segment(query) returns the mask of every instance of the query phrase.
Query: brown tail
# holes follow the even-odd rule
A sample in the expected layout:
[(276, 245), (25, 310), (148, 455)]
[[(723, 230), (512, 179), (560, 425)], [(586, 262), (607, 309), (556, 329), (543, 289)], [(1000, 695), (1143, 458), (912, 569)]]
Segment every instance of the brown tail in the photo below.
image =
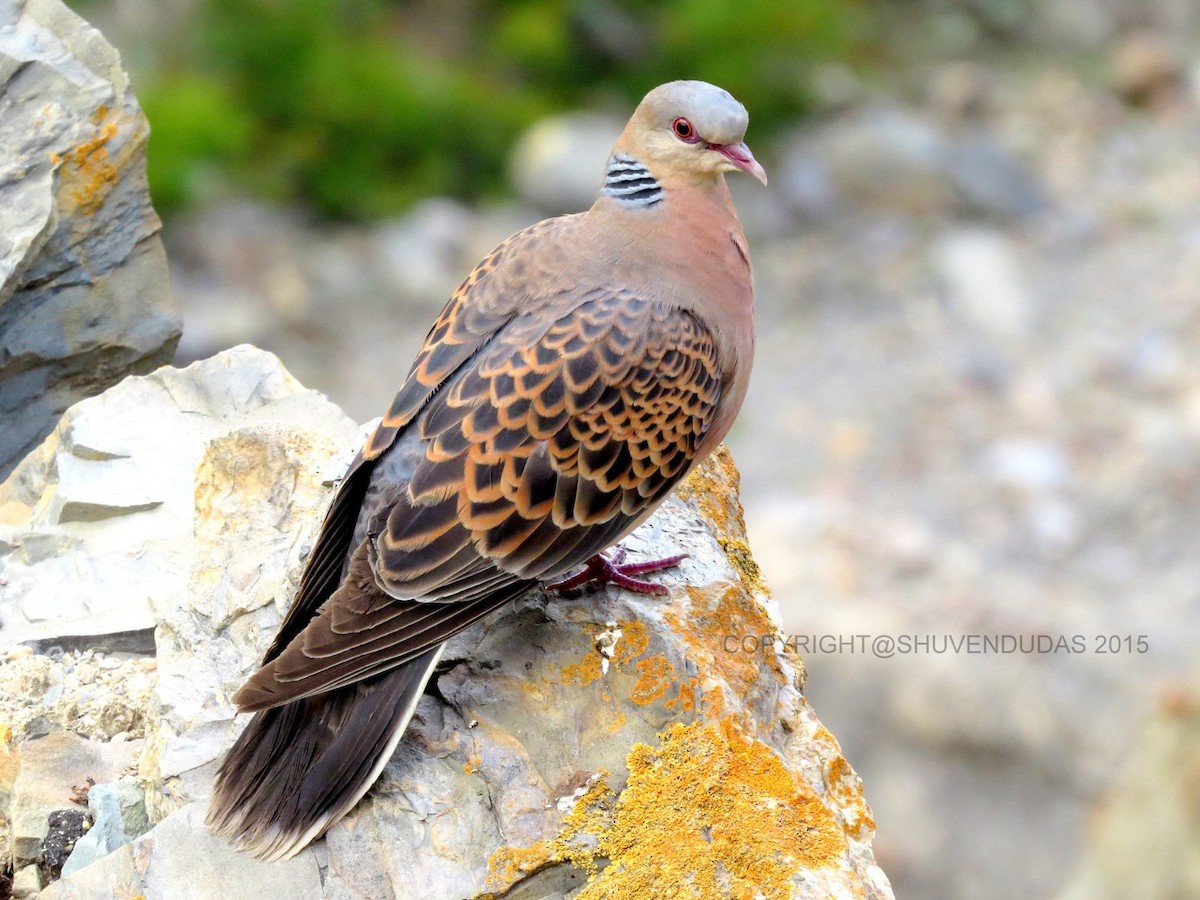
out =
[(208, 825), (240, 848), (268, 861), (284, 859), (296, 854), (351, 809), (377, 779), (402, 736), (446, 644), (439, 644), (417, 657), (381, 675), (339, 689), (258, 712), (229, 751), (219, 771), (207, 819)]

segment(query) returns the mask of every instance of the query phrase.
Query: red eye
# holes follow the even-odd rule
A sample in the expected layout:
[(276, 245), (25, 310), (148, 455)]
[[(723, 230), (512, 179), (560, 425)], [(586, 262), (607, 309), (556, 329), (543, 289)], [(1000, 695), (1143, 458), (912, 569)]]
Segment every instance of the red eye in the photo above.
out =
[(692, 125), (688, 119), (680, 117), (674, 120), (672, 127), (675, 134), (682, 140), (686, 142), (695, 142), (698, 138)]

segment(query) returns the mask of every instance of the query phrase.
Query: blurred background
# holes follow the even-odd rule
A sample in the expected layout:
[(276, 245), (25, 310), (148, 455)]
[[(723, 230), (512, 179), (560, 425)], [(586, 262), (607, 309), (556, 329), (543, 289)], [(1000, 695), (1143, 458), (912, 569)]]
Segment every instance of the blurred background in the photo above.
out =
[(1200, 6), (1192, 0), (532, 0), (77, 0), (73, 5), (121, 49), (151, 123), (150, 175), (185, 323), (180, 363), (247, 341), (276, 352), (305, 384), (322, 389), (360, 421), (382, 412), (434, 314), (473, 264), (507, 234), (542, 217), (590, 205), (609, 145), (637, 99), (655, 83), (685, 76), (715, 81), (751, 109), (749, 142), (771, 175), (770, 189), (734, 179), (757, 270), (760, 348), (750, 398), (730, 441), (741, 470), (752, 542), (793, 635), (1068, 635), (1056, 652), (996, 654), (928, 650), (882, 658), (844, 648), (806, 653), (811, 701), (862, 776), (878, 822), (876, 853), (901, 898), (1200, 898), (1200, 286)]

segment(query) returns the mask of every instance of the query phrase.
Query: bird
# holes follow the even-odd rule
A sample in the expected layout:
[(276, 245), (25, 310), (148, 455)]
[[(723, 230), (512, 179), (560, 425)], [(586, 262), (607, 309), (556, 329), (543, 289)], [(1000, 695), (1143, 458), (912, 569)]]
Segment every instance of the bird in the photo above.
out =
[(612, 148), (597, 199), (587, 211), (545, 220), (505, 240), (467, 276), (436, 319), (397, 394), (343, 477), (303, 571), (296, 596), (259, 668), (232, 697), (238, 711), (254, 714), (219, 766), (207, 819), (210, 829), (262, 860), (293, 857), (351, 810), (378, 778), (404, 733), (449, 638), (483, 617), (529, 592), (609, 582), (641, 593), (666, 594), (665, 587), (641, 576), (680, 563), (681, 556), (630, 564), (620, 548), (610, 554), (725, 437), (746, 395), (755, 342), (753, 284), (749, 251), (724, 175), (745, 172), (766, 186), (767, 175), (744, 141), (749, 113), (728, 91), (702, 81), (674, 81), (652, 89), (638, 105)]

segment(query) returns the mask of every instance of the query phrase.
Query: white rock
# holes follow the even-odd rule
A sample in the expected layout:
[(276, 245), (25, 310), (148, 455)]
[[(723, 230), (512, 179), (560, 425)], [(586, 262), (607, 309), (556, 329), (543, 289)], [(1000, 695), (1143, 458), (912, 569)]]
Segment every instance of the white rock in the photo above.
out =
[(262, 863), (236, 851), (226, 842), (210, 834), (203, 824), (204, 810), (199, 804), (186, 807), (163, 821), (149, 833), (79, 871), (52, 884), (39, 895), (40, 900), (94, 900), (98, 898), (141, 896), (145, 900), (176, 900), (185, 896), (192, 900), (231, 900), (235, 898), (288, 898), (292, 900), (321, 900), (324, 896), (321, 876), (313, 850), (307, 850), (292, 860), (276, 863)]
[(966, 228), (946, 234), (935, 249), (935, 260), (947, 286), (952, 305), (968, 322), (987, 336), (999, 340), (1015, 340), (1027, 335), (1031, 322), (1028, 294), (1012, 242), (1000, 232), (989, 229)]
[(996, 442), (987, 453), (986, 468), (993, 478), (1002, 483), (1031, 490), (1050, 490), (1064, 487), (1070, 480), (1070, 465), (1063, 449), (1051, 442), (1032, 438)]
[(617, 118), (593, 112), (576, 112), (548, 118), (537, 123), (520, 138), (513, 151), (509, 167), (512, 184), (523, 200), (548, 213), (565, 213), (581, 211), (591, 206), (603, 181), (605, 166), (613, 143), (625, 124)]
[(164, 368), (148, 376), (130, 378), (103, 395), (79, 403), (68, 412), (42, 447), (24, 461), (0, 489), (0, 537), (10, 548), (0, 556), (0, 635), (7, 644), (68, 634), (96, 634), (154, 628), (153, 602), (168, 608), (181, 606), (191, 562), (195, 469), (209, 443), (244, 428), (273, 429), (306, 416), (315, 435), (325, 434), (331, 456), (356, 428), (338, 409), (298, 384), (271, 355), (243, 346), (182, 370)]
[(911, 215), (966, 213), (1004, 220), (1023, 217), (1040, 211), (1047, 206), (1039, 183), (1001, 146), (990, 132), (972, 128), (959, 133), (948, 131), (924, 115), (898, 108), (882, 106), (851, 111), (825, 123), (806, 127), (792, 136), (774, 182), (795, 211), (811, 216), (827, 216), (836, 201)]

